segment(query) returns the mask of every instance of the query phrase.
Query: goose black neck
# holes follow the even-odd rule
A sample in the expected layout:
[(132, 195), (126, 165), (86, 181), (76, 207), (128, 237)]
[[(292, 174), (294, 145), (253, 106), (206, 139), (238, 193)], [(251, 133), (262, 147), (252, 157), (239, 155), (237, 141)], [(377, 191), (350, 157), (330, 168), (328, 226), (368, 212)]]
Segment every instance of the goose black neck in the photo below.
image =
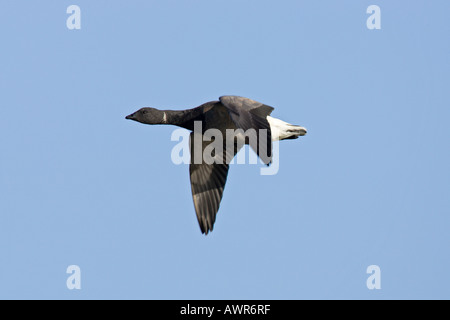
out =
[(163, 110), (164, 113), (163, 118), (163, 124), (167, 124), (174, 125), (190, 130), (194, 130), (194, 121), (202, 121), (203, 115), (202, 108), (197, 107), (197, 108), (185, 110), (175, 111), (177, 110)]

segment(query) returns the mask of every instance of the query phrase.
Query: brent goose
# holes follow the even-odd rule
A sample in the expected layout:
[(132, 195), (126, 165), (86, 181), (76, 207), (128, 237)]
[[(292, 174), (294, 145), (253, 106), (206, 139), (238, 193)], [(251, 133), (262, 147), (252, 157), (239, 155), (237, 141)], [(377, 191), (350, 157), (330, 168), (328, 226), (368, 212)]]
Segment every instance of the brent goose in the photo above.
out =
[[(202, 233), (207, 234), (212, 231), (223, 193), (228, 173), (230, 160), (234, 157), (244, 143), (250, 145), (265, 164), (269, 165), (272, 157), (272, 141), (290, 139), (295, 139), (308, 133), (305, 128), (290, 124), (270, 116), (274, 108), (247, 98), (234, 96), (223, 96), (217, 101), (208, 102), (192, 109), (176, 111), (170, 110), (159, 110), (152, 108), (143, 108), (125, 118), (145, 124), (167, 124), (174, 125), (191, 130), (191, 153), (190, 176), (193, 200), (198, 220)], [(246, 131), (252, 129), (263, 134), (256, 135), (256, 139), (249, 139), (245, 137), (240, 146), (234, 140), (234, 148), (230, 153), (228, 149), (224, 156), (225, 162), (216, 162), (194, 161), (193, 136), (197, 123), (201, 123), (201, 130), (200, 134), (204, 134), (206, 130), (211, 129), (219, 130), (225, 138), (227, 129)], [(209, 144), (202, 140), (201, 145), (203, 151)]]

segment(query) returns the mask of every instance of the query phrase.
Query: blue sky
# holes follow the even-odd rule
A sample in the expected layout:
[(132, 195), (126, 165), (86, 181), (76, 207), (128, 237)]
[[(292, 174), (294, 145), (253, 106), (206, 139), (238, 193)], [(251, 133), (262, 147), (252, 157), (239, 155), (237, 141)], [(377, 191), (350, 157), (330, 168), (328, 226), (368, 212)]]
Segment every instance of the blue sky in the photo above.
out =
[[(0, 6), (0, 237), (0, 299), (356, 299), (449, 299), (450, 155), (449, 140), (450, 30), (448, 1), (205, 1), (77, 1), (1, 1)], [(126, 115), (144, 106), (172, 109), (187, 109), (228, 94), (245, 96), (276, 107), (273, 116), (308, 128), (308, 135), (298, 140), (281, 142), (279, 174), (261, 177), (258, 165), (232, 166), (213, 234), (206, 237), (200, 234), (192, 202), (187, 165), (174, 166), (169, 156), (175, 143), (169, 139), (175, 127), (142, 125), (123, 119)], [(81, 9), (81, 30), (66, 29), (67, 7), (76, 3)], [(366, 8), (374, 3), (381, 8), (381, 30), (368, 30)], [(372, 264), (381, 267), (381, 290), (368, 290), (366, 268)], [(80, 266), (82, 290), (67, 290), (67, 266)]]

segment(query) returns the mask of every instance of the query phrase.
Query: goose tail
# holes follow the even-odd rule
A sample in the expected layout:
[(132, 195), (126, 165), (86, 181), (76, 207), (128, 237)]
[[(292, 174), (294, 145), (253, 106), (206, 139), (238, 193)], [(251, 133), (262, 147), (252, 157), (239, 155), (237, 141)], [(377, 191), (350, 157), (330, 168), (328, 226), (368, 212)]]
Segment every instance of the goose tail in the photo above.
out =
[(286, 122), (279, 119), (268, 116), (267, 119), (270, 125), (272, 136), (272, 140), (274, 141), (292, 139), (296, 139), (300, 136), (303, 136), (307, 134), (307, 129), (301, 126), (291, 124)]

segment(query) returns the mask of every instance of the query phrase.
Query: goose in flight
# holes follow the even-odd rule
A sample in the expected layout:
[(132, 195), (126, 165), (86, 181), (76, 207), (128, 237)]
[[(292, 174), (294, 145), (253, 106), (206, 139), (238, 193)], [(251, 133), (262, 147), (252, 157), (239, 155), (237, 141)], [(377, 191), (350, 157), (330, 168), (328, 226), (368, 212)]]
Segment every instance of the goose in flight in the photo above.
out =
[[(303, 127), (290, 124), (270, 116), (274, 108), (264, 104), (247, 98), (235, 96), (223, 96), (217, 101), (208, 102), (192, 109), (176, 111), (172, 110), (160, 110), (152, 108), (143, 108), (127, 116), (126, 119), (133, 120), (145, 124), (168, 124), (178, 126), (192, 131), (190, 142), (191, 155), (190, 172), (191, 189), (198, 222), (202, 233), (207, 234), (212, 231), (222, 198), (231, 159), (235, 156), (243, 144), (249, 144), (265, 164), (270, 165), (272, 158), (272, 141), (290, 139), (295, 139), (306, 134), (307, 130)], [(236, 136), (237, 140), (241, 139), (240, 143), (234, 140), (234, 147), (216, 156), (225, 160), (212, 162), (204, 160), (194, 161), (194, 134), (203, 134), (210, 129), (219, 130), (224, 138), (228, 129), (247, 131), (252, 129), (260, 133), (255, 135), (256, 139), (250, 139), (245, 136)], [(212, 142), (201, 140), (202, 151)], [(195, 132), (196, 123), (200, 123), (201, 132)], [(224, 147), (227, 142), (223, 139)]]

